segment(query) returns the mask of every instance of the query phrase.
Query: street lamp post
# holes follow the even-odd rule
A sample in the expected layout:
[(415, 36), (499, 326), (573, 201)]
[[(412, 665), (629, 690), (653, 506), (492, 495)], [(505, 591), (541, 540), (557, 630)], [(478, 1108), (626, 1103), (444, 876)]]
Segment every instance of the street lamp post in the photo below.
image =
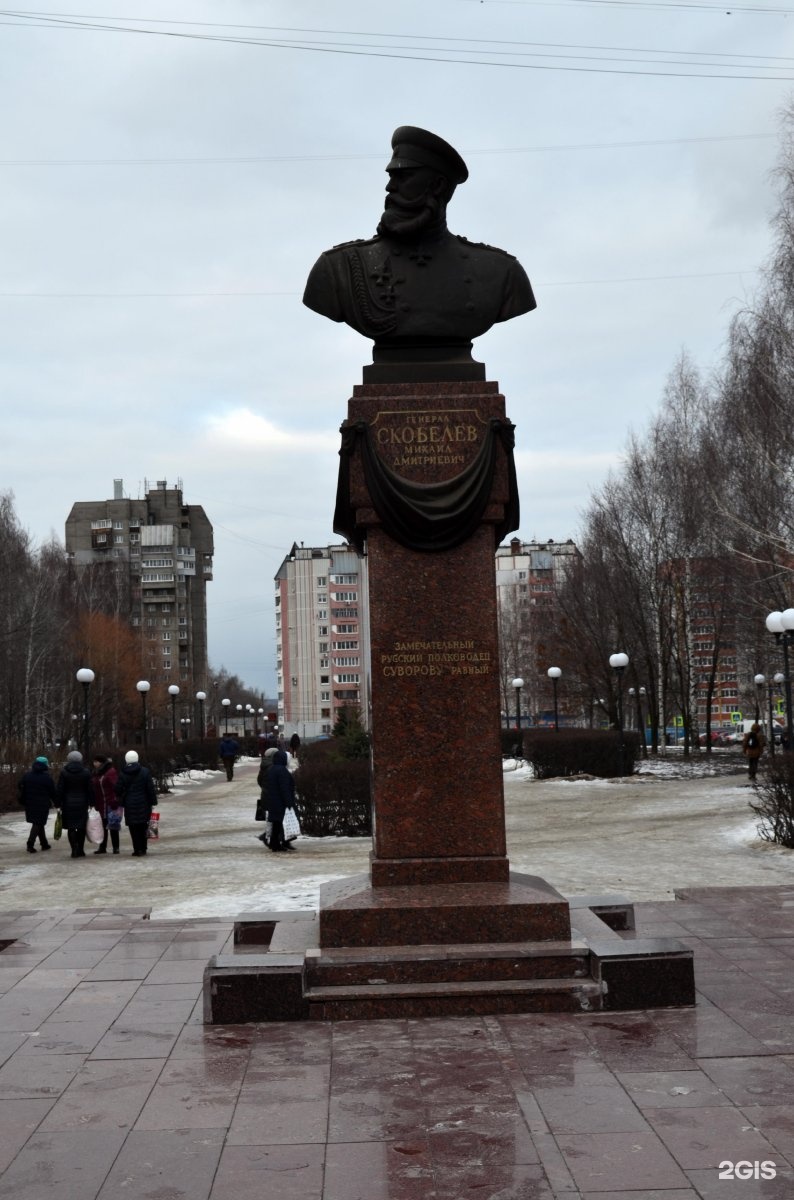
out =
[(147, 696), (151, 686), (149, 682), (145, 680), (141, 680), (135, 685), (141, 697), (142, 707), (142, 740), (145, 752), (148, 748), (148, 727), (147, 704)]
[[(755, 722), (760, 723), (760, 708), (763, 689), (766, 682), (765, 674), (759, 673), (754, 676), (754, 683), (756, 687), (755, 710)], [(770, 707), (771, 709), (771, 700)]]
[(783, 673), (777, 672), (773, 677), (768, 686), (769, 698), (769, 718), (770, 740), (770, 752), (773, 757), (776, 753), (774, 731), (775, 733), (773, 706), (773, 685), (776, 692), (780, 690), (780, 685), (785, 682), (785, 677)]
[(190, 731), (189, 727), (191, 723), (191, 718), (180, 718), (181, 732), (182, 741), (189, 740)]
[(641, 749), (643, 758), (647, 758), (648, 754), (646, 740), (642, 701), (646, 694), (645, 686), (641, 686), (637, 692), (637, 725), (638, 731), (641, 737)]
[(204, 704), (207, 698), (205, 691), (198, 691), (196, 694), (196, 699), (199, 706), (199, 735), (200, 745), (203, 745), (205, 731)]
[(794, 734), (792, 728), (792, 695), (788, 648), (794, 636), (794, 608), (789, 608), (781, 612), (775, 610), (766, 617), (766, 626), (769, 632), (773, 633), (776, 639), (782, 645), (784, 662), (784, 681), (786, 708), (786, 722), (787, 750), (794, 748)]
[(83, 757), (85, 765), (89, 764), (90, 738), (89, 697), (90, 684), (95, 680), (95, 673), (90, 668), (80, 668), (76, 673), (76, 678), (83, 688)]
[(228, 735), (228, 718), (229, 708), (231, 704), (231, 699), (225, 698), (220, 701), (224, 711), (225, 729), (225, 735)]
[(618, 652), (610, 655), (609, 664), (615, 672), (617, 680), (617, 714), (619, 741), (619, 772), (622, 777), (625, 773), (624, 721), (623, 716), (623, 675), (629, 663), (629, 657), (623, 652)]
[(171, 699), (172, 733), (172, 743), (176, 745), (176, 717), (175, 713), (176, 705), (176, 697), (180, 694), (180, 689), (178, 685), (173, 684), (168, 686), (168, 693)]
[(524, 682), (523, 678), (517, 677), (512, 680), (512, 685), (515, 690), (516, 698), (517, 741), (516, 746), (518, 758), (523, 758), (523, 737), (521, 723), (520, 695)]
[(558, 706), (558, 681), (563, 673), (559, 667), (550, 667), (547, 672), (548, 677), (552, 680), (553, 688), (554, 718), (554, 723), (555, 731), (559, 731)]
[(238, 714), (238, 719), (242, 718), (243, 730), (243, 737), (245, 738), (246, 734), (245, 719), (245, 713), (242, 704), (239, 704), (235, 707)]

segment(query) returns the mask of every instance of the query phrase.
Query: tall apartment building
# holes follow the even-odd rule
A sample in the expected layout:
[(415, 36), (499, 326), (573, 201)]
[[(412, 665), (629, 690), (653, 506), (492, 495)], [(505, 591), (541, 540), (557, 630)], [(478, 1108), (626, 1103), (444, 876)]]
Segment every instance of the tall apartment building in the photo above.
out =
[(177, 683), (181, 688), (206, 688), (208, 671), (206, 584), (212, 578), (213, 528), (201, 506), (184, 504), (181, 481), (169, 488), (164, 480), (151, 487), (146, 483), (144, 499), (125, 498), (122, 480), (116, 479), (113, 500), (75, 502), (67, 519), (65, 530), (66, 552), (78, 571), (89, 567), (114, 573), (117, 595), (122, 596), (122, 609), (141, 637), (141, 675), (153, 682)]
[(280, 728), (287, 737), (296, 731), (302, 739), (330, 734), (340, 709), (347, 706), (358, 709), (366, 723), (368, 702), (369, 650), (366, 560), (347, 544), (315, 548), (294, 545), (275, 575), (278, 710)]
[(500, 644), (500, 676), (503, 712), (510, 713), (515, 702), (511, 679), (517, 675), (523, 678), (522, 709), (526, 715), (539, 715), (552, 709), (552, 687), (544, 671), (551, 663), (545, 660), (554, 638), (557, 615), (555, 603), (556, 591), (570, 565), (582, 555), (571, 538), (565, 542), (526, 542), (514, 537), (508, 544), (497, 547), (496, 556), (497, 604)]

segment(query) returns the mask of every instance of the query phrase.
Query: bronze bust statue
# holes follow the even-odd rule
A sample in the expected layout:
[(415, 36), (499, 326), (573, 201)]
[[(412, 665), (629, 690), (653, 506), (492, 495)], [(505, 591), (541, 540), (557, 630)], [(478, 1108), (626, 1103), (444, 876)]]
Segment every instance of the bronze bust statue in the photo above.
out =
[(466, 164), (454, 148), (435, 134), (417, 127), (398, 127), (392, 138), (393, 156), (386, 169), (389, 175), (384, 211), (373, 238), (343, 243), (321, 254), (309, 275), (303, 299), (309, 308), (337, 322), (343, 322), (374, 341), (373, 367), (364, 367), (365, 382), (484, 379), (484, 367), (471, 359), (471, 341), (495, 325), (537, 307), (529, 280), (518, 260), (504, 251), (450, 233), (446, 221), (446, 209), (457, 185), (469, 178)]

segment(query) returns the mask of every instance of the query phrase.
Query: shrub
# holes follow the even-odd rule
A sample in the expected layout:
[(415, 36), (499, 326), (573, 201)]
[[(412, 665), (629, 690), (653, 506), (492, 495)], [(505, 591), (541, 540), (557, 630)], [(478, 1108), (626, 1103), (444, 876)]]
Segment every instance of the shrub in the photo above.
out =
[(538, 779), (585, 774), (606, 778), (633, 774), (636, 761), (641, 752), (641, 737), (634, 731), (624, 731), (622, 736), (615, 730), (565, 729), (530, 729), (523, 733), (524, 757), (531, 763)]
[(750, 801), (750, 809), (762, 820), (757, 830), (762, 839), (794, 849), (794, 753), (781, 752), (768, 759), (755, 782), (755, 792), (756, 802)]
[(336, 743), (336, 752), (342, 757), (348, 759), (365, 759), (369, 758), (370, 744), (369, 736), (362, 722), (360, 711), (350, 706), (345, 706), (340, 710), (332, 732)]
[(310, 836), (370, 836), (372, 831), (369, 762), (366, 758), (344, 758), (333, 740), (304, 745), (301, 749), (301, 767), (295, 777), (296, 787), (296, 808), (303, 832)]

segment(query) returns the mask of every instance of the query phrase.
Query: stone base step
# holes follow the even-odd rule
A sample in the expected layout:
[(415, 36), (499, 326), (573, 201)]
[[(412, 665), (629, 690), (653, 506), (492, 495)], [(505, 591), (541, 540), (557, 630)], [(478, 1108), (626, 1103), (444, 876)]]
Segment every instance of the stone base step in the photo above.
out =
[(380, 947), (376, 949), (346, 948), (308, 950), (306, 956), (306, 984), (308, 988), (345, 987), (390, 984), (443, 984), (451, 980), (462, 984), (483, 981), (511, 983), (520, 980), (586, 979), (592, 977), (589, 949), (584, 943), (551, 942), (538, 944), (464, 945), (450, 946)]
[(461, 982), (371, 984), (366, 986), (309, 987), (303, 995), (309, 1004), (309, 1019), (335, 1021), (387, 1018), (413, 1018), (452, 1015), (459, 1016), (508, 1013), (601, 1011), (602, 1006), (602, 987), (594, 981), (575, 978), (562, 978), (553, 980), (477, 980)]

